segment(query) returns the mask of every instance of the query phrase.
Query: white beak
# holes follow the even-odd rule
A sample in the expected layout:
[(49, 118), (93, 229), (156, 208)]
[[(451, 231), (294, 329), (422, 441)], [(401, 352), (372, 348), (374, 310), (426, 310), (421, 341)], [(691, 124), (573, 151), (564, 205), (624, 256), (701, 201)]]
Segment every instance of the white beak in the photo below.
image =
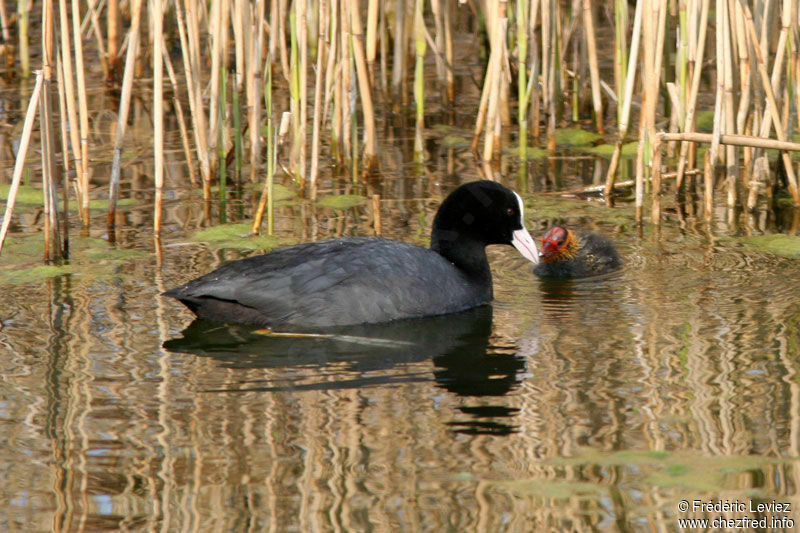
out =
[(523, 228), (516, 230), (512, 233), (512, 240), (511, 244), (527, 259), (535, 264), (539, 262), (539, 252), (533, 239), (525, 228)]

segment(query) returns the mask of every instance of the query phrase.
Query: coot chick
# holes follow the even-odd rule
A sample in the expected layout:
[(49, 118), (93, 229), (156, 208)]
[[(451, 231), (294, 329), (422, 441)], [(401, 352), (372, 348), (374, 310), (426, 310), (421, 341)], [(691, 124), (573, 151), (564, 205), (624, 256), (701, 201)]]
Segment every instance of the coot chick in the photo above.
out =
[(562, 279), (573, 278), (581, 278), (599, 275), (611, 272), (620, 268), (622, 264), (620, 257), (613, 243), (599, 235), (592, 233), (577, 235), (572, 231), (560, 226), (555, 226), (550, 228), (542, 239), (542, 249), (540, 255), (541, 262), (533, 268), (533, 272), (540, 277), (558, 278)]
[(491, 181), (477, 181), (460, 186), (445, 199), (434, 218), (430, 249), (383, 238), (348, 237), (296, 245), (229, 263), (214, 271), (164, 293), (179, 300), (199, 317), (220, 322), (238, 322), (276, 329), (301, 329), (384, 322), (456, 312), (489, 303), (493, 296), (491, 273), (485, 250), (489, 244), (506, 244), (515, 246), (524, 257), (535, 263), (539, 256), (535, 243), (523, 225), (523, 200), (510, 189)]

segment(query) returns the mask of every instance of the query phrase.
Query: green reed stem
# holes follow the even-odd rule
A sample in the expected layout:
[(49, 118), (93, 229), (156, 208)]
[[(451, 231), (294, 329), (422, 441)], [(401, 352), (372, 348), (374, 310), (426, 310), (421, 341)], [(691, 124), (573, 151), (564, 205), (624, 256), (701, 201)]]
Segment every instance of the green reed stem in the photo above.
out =
[(234, 162), (235, 176), (237, 183), (241, 183), (243, 151), (243, 144), (241, 122), (241, 112), (239, 98), (239, 92), (235, 84), (232, 88), (233, 119), (234, 125)]

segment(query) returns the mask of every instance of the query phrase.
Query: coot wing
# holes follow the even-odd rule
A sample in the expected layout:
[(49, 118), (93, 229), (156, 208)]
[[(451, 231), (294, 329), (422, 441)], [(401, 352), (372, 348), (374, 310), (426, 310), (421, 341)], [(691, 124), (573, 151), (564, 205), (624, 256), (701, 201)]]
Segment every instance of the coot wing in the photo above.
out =
[(458, 269), (436, 252), (413, 245), (384, 239), (364, 238), (346, 238), (299, 245), (229, 263), (215, 271), (165, 293), (180, 300), (201, 317), (214, 320), (246, 322), (276, 328), (284, 326), (319, 327), (378, 322), (458, 311), (488, 302), (491, 298), (491, 287), (477, 287)]

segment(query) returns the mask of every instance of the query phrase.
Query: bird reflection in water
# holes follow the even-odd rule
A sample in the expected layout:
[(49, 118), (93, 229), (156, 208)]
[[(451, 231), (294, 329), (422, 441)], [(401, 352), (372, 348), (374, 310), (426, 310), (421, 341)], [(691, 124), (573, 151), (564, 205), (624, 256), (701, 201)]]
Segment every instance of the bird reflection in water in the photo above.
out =
[[(483, 306), (460, 313), (380, 324), (348, 326), (290, 335), (269, 335), (250, 327), (195, 320), (182, 333), (182, 337), (166, 341), (163, 346), (171, 352), (188, 353), (215, 359), (223, 367), (234, 369), (276, 369), (297, 368), (303, 371), (276, 379), (247, 380), (225, 388), (207, 388), (204, 392), (264, 392), (330, 390), (384, 387), (405, 383), (435, 382), (437, 386), (462, 398), (462, 404), (479, 397), (478, 405), (460, 405), (458, 410), (467, 416), (466, 420), (445, 422), (459, 433), (505, 435), (517, 430), (510, 421), (519, 410), (507, 404), (508, 393), (518, 386), (525, 373), (525, 360), (517, 354), (513, 346), (498, 346), (490, 342), (492, 329), (492, 306)], [(430, 359), (435, 367), (432, 374), (416, 364)]]

